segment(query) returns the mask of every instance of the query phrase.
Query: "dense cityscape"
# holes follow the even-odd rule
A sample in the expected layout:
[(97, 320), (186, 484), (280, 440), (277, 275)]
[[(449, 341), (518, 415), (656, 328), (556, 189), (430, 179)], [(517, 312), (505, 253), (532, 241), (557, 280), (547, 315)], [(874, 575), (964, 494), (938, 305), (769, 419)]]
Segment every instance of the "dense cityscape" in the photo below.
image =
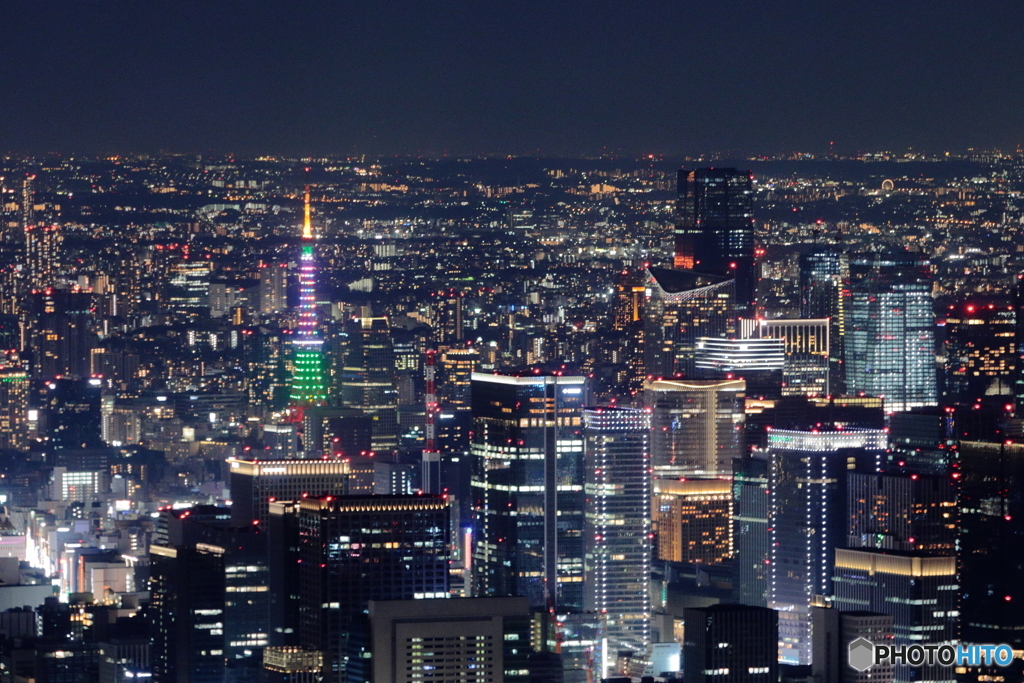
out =
[[(688, 683), (1006, 683), (1024, 678), (1024, 331), (1024, 154), (974, 149), (966, 154), (900, 152), (691, 157), (248, 158), (211, 155), (5, 156), (0, 164), (0, 681), (348, 682), (684, 680)], [(1013, 662), (892, 660), (860, 667), (851, 642), (873, 645), (1006, 644)]]

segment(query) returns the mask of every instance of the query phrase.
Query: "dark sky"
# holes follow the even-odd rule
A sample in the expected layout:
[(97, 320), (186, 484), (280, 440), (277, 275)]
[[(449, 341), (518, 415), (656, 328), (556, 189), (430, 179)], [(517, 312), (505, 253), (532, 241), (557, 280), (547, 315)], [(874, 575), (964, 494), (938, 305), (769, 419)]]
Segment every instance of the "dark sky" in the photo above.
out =
[(440, 154), (499, 153), (553, 155), (643, 153), (826, 151), (833, 140), (837, 151), (916, 148), (938, 151), (997, 146), (1009, 150), (1024, 141), (1024, 3), (913, 1), (800, 2), (745, 0), (451, 2), (198, 0), (191, 1), (7, 0), (0, 7), (0, 150), (67, 153), (185, 151), (285, 154)]

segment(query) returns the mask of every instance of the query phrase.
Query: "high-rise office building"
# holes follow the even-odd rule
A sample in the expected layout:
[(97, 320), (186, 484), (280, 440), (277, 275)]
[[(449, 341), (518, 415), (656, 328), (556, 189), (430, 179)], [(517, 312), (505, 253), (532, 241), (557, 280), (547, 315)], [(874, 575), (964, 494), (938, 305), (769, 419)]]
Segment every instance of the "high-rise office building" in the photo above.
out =
[(696, 347), (699, 338), (727, 338), (735, 336), (735, 280), (727, 276), (649, 267), (645, 283), (647, 294), (644, 306), (644, 364), (648, 378), (694, 377)]
[(884, 397), (887, 411), (898, 412), (916, 407), (937, 405), (936, 370), (930, 271), (928, 258), (920, 254), (908, 252), (864, 252), (850, 257), (851, 302), (846, 337), (846, 379), (848, 392)]
[(830, 394), (841, 394), (846, 392), (844, 350), (849, 302), (849, 262), (846, 253), (836, 246), (817, 246), (812, 250), (801, 255), (799, 261), (800, 311), (801, 318), (829, 319), (829, 376)]
[(93, 295), (86, 293), (47, 289), (30, 295), (28, 303), (28, 337), (33, 356), (33, 372), (36, 377), (50, 379), (58, 376), (67, 377), (88, 378), (90, 374), (91, 349), (97, 344), (97, 337), (93, 330), (95, 320)]
[(829, 606), (816, 606), (812, 608), (813, 652), (812, 674), (816, 683), (892, 683), (894, 676), (894, 667), (890, 664), (877, 664), (865, 671), (859, 671), (848, 665), (849, 644), (861, 637), (876, 645), (891, 645), (893, 641), (893, 618), (891, 614), (871, 612), (864, 610), (843, 611)]
[(700, 608), (687, 608), (684, 612), (683, 671), (685, 680), (689, 683), (773, 683), (778, 680), (778, 661), (777, 652), (779, 629), (777, 613), (773, 610), (754, 606), (721, 604)]
[(1024, 649), (1024, 613), (1019, 606), (1024, 597), (1020, 589), (1024, 584), (1024, 498), (1019, 494), (1024, 487), (1024, 444), (961, 441), (959, 445), (960, 469), (949, 475), (960, 479), (959, 507), (961, 518), (960, 550), (962, 603), (961, 638), (969, 642), (1010, 644), (1015, 649)]
[(835, 548), (844, 546), (846, 538), (846, 475), (848, 470), (870, 463), (881, 462), (887, 448), (886, 431), (862, 429), (839, 430), (825, 428), (804, 431), (772, 429), (768, 433), (770, 547), (768, 587), (768, 606), (780, 611), (780, 661), (795, 664), (810, 664), (810, 608), (813, 595), (831, 595)]
[(259, 310), (262, 315), (268, 316), (280, 313), (287, 309), (287, 286), (288, 274), (287, 263), (263, 263), (259, 270)]
[(482, 598), (370, 601), (368, 610), (371, 630), (372, 680), (376, 683), (403, 683), (415, 681), (434, 681), (438, 683), (525, 683), (531, 679), (531, 618), (527, 598)]
[(29, 446), (28, 411), (30, 380), (25, 365), (12, 359), (8, 361), (0, 361), (0, 449), (26, 450)]
[(446, 498), (434, 496), (351, 496), (338, 498), (328, 497), (302, 499), (298, 504), (299, 564), (298, 574), (299, 594), (300, 643), (304, 648), (323, 652), (324, 683), (341, 683), (347, 674), (355, 677), (371, 663), (362, 654), (369, 651), (366, 612), (370, 600), (405, 600), (446, 597), (448, 593), (449, 527), (450, 510)]
[(746, 386), (743, 380), (648, 380), (644, 386), (644, 404), (652, 413), (652, 465), (655, 477), (676, 478), (695, 475), (706, 476), (728, 475), (731, 471), (733, 459), (741, 455), (744, 449), (744, 394)]
[(831, 394), (829, 362), (831, 345), (830, 338), (831, 321), (827, 318), (813, 319), (760, 319), (743, 319), (739, 321), (739, 331), (741, 339), (775, 338), (783, 341), (784, 357), (781, 392), (781, 396), (826, 396)]
[(290, 404), (294, 410), (324, 404), (327, 398), (323, 352), (323, 341), (318, 330), (318, 319), (316, 305), (317, 267), (311, 220), (310, 195), (308, 185), (305, 192), (303, 232), (299, 269), (299, 297), (297, 329), (292, 344), (294, 368), (290, 396)]
[(643, 270), (622, 270), (616, 284), (613, 305), (612, 328), (619, 337), (619, 343), (614, 352), (615, 356), (613, 362), (626, 367), (624, 383), (630, 392), (640, 392), (646, 374), (645, 361), (645, 317), (646, 288), (644, 284), (645, 276)]
[(232, 522), (237, 525), (251, 524), (256, 521), (263, 525), (268, 519), (270, 503), (276, 500), (284, 501), (321, 496), (342, 496), (348, 493), (350, 467), (348, 461), (335, 459), (325, 460), (277, 460), (254, 461), (230, 459), (229, 464), (229, 481), (233, 502), (231, 509)]
[(693, 170), (681, 169), (678, 173), (677, 221), (675, 231), (675, 268), (726, 276), (736, 280), (736, 307), (745, 311), (753, 307), (756, 285), (754, 250), (754, 223), (752, 207), (752, 173), (731, 168), (706, 168)]
[(757, 450), (748, 456), (737, 458), (733, 465), (733, 513), (732, 517), (733, 557), (733, 596), (737, 603), (763, 607), (767, 605), (768, 581), (770, 557), (770, 535), (769, 530), (770, 498), (768, 484), (768, 455), (762, 450)]
[(361, 410), (373, 418), (372, 446), (376, 453), (389, 453), (397, 450), (399, 433), (398, 412), (398, 394), (395, 384), (395, 360), (388, 318), (362, 318), (350, 321), (348, 325), (349, 340), (342, 380), (342, 402), (345, 406)]
[(471, 502), (475, 512), (472, 565), (473, 594), (481, 597), (528, 596), (532, 606), (582, 610), (584, 579), (584, 442), (581, 410), (585, 400), (586, 378), (543, 373), (539, 370), (508, 374), (475, 373), (472, 378)]
[(1018, 360), (1016, 332), (1018, 311), (1012, 306), (975, 300), (950, 306), (945, 314), (944, 371), (946, 401), (950, 403), (967, 403), (991, 395), (1012, 395)]
[(688, 477), (682, 480), (654, 478), (654, 520), (657, 527), (657, 541), (658, 559), (691, 564), (720, 564), (729, 560), (733, 552), (732, 518), (733, 508), (732, 485), (728, 478), (698, 479)]
[[(835, 608), (842, 610), (868, 610), (892, 615), (894, 640), (897, 645), (934, 645), (954, 641), (958, 635), (960, 597), (957, 564), (955, 555), (933, 556), (895, 551), (881, 552), (838, 548), (835, 552)], [(899, 663), (895, 668), (895, 681), (902, 683), (916, 682), (953, 683), (956, 679), (953, 668), (937, 665), (914, 667)]]
[(62, 235), (59, 225), (30, 225), (25, 228), (26, 261), (29, 289), (39, 291), (54, 286), (58, 265), (59, 251), (62, 240)]
[(645, 652), (650, 642), (650, 618), (651, 606), (649, 588), (651, 558), (650, 418), (646, 411), (632, 408), (601, 407), (583, 409), (586, 476), (584, 488), (585, 501), (585, 584), (584, 609), (606, 615), (605, 635), (616, 648)]
[(434, 338), (439, 349), (460, 348), (465, 345), (464, 324), (464, 294), (460, 291), (451, 289), (437, 292), (434, 307)]
[(201, 543), (177, 548), (158, 545), (150, 546), (150, 586), (153, 629), (153, 649), (152, 666), (155, 680), (177, 683), (223, 683), (225, 675), (224, 611), (225, 607), (224, 547)]
[(849, 528), (847, 542), (849, 548), (892, 550), (934, 555), (954, 555), (959, 527), (959, 511), (957, 505), (958, 480), (946, 474), (888, 473), (851, 472), (847, 476)]

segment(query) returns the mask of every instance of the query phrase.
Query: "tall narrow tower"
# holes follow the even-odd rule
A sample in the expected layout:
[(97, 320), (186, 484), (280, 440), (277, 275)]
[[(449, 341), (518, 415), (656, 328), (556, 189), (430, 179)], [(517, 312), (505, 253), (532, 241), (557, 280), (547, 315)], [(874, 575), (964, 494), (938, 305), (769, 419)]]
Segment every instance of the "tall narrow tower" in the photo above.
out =
[(317, 330), (316, 293), (316, 276), (317, 270), (311, 222), (310, 189), (307, 183), (305, 190), (303, 231), (299, 270), (299, 296), (297, 329), (292, 343), (294, 367), (289, 405), (300, 412), (304, 408), (316, 405), (323, 405), (326, 401), (326, 390), (323, 376), (322, 341)]

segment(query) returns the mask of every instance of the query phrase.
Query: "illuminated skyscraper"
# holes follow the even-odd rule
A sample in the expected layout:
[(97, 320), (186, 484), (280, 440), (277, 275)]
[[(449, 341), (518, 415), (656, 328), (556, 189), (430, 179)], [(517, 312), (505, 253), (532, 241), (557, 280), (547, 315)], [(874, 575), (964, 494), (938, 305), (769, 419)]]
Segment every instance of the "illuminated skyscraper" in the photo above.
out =
[(1011, 306), (979, 301), (970, 301), (948, 307), (945, 320), (945, 390), (947, 401), (968, 403), (989, 395), (1012, 394), (1018, 361), (1016, 343), (1017, 311)]
[(849, 263), (846, 253), (838, 248), (829, 246), (821, 246), (801, 255), (799, 260), (800, 302), (800, 318), (829, 319), (828, 351), (829, 373), (829, 392), (833, 394), (845, 393), (844, 343), (847, 330), (848, 302)]
[(679, 169), (678, 176), (677, 222), (675, 232), (675, 268), (725, 276), (736, 280), (736, 307), (741, 310), (753, 307), (756, 284), (754, 261), (754, 223), (751, 202), (753, 175), (748, 171), (742, 171), (732, 168), (705, 168), (692, 170)]
[(25, 365), (19, 362), (6, 362), (0, 359), (0, 450), (9, 449), (23, 450), (29, 447), (28, 421), (28, 405), (30, 382)]
[(616, 648), (646, 652), (650, 639), (650, 597), (648, 585), (650, 575), (651, 547), (650, 535), (651, 479), (649, 475), (650, 416), (646, 411), (632, 408), (601, 407), (584, 409), (583, 413), (586, 467), (585, 494), (585, 609), (606, 615), (606, 635)]
[(698, 475), (703, 476), (729, 475), (733, 459), (740, 456), (744, 449), (744, 400), (745, 384), (743, 380), (698, 380), (682, 381), (654, 380), (645, 383), (645, 406), (652, 411), (652, 465), (655, 476), (669, 478)]
[(348, 346), (342, 378), (341, 397), (342, 403), (347, 407), (360, 410), (373, 418), (372, 439), (372, 449), (380, 454), (396, 451), (399, 443), (398, 394), (395, 384), (395, 356), (392, 341), (390, 324), (387, 318), (380, 317), (376, 318), (365, 317), (348, 321)]
[(293, 408), (302, 408), (325, 403), (327, 396), (325, 387), (322, 349), (323, 341), (319, 336), (317, 329), (316, 294), (316, 261), (311, 221), (310, 195), (308, 185), (305, 192), (304, 217), (299, 273), (299, 296), (298, 323), (293, 342), (293, 360), (294, 366), (290, 402)]
[(937, 405), (937, 394), (931, 280), (928, 258), (920, 254), (908, 252), (875, 253), (867, 252), (851, 257), (850, 266), (852, 296), (846, 342), (846, 380), (848, 393), (884, 397), (886, 411), (899, 412), (916, 407)]
[(285, 310), (287, 306), (287, 264), (283, 263), (277, 264), (271, 263), (262, 265), (259, 272), (259, 294), (260, 298), (259, 305), (260, 314), (271, 315), (279, 313)]
[(733, 511), (732, 484), (728, 478), (701, 479), (687, 478), (683, 480), (673, 479), (653, 479), (655, 500), (654, 513), (656, 517), (659, 559), (690, 564), (718, 564), (728, 561), (732, 554), (733, 544), (731, 521)]
[(735, 335), (735, 280), (728, 277), (660, 268), (650, 268), (647, 272), (645, 287), (647, 297), (644, 306), (644, 365), (648, 378), (693, 377), (696, 348), (699, 337), (727, 338)]
[(844, 546), (847, 532), (846, 477), (848, 468), (885, 455), (887, 436), (884, 430), (863, 429), (798, 431), (775, 429), (768, 432), (770, 510), (769, 515), (770, 545), (768, 588), (768, 606), (779, 611), (779, 656), (781, 661), (794, 664), (809, 664), (811, 653), (810, 612), (813, 596), (831, 595), (835, 548)]
[(476, 516), (472, 564), (473, 593), (478, 597), (527, 596), (533, 606), (582, 610), (584, 567), (584, 444), (581, 416), (586, 381), (584, 377), (524, 372), (513, 374), (473, 373), (472, 382), (471, 491)]
[(62, 238), (59, 226), (55, 225), (30, 225), (25, 228), (26, 248), (26, 264), (29, 288), (35, 290), (40, 290), (53, 286), (58, 263), (58, 253)]

